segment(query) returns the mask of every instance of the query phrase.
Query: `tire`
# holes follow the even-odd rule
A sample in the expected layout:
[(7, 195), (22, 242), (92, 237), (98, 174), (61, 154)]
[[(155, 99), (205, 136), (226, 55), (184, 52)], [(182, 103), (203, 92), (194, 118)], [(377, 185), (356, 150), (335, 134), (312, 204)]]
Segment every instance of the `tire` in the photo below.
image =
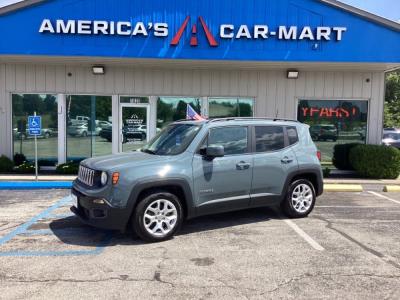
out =
[(82, 137), (87, 137), (87, 135), (88, 135), (86, 131), (85, 130), (82, 134)]
[(46, 132), (44, 136), (45, 139), (49, 139), (51, 136), (49, 132)]
[[(293, 182), (289, 185), (287, 193), (285, 198), (281, 204), (281, 208), (286, 215), (291, 218), (302, 218), (306, 217), (310, 214), (314, 207), (316, 201), (316, 197), (315, 190), (313, 184), (308, 180), (304, 179), (300, 179)], [(307, 201), (305, 198), (304, 201), (297, 201), (293, 199), (299, 196), (294, 195), (298, 193), (304, 193), (305, 197), (309, 196)], [(299, 206), (296, 205), (297, 202)]]
[[(179, 229), (183, 221), (183, 211), (182, 206), (178, 198), (174, 195), (170, 193), (162, 191), (155, 191), (151, 194), (146, 196), (137, 206), (132, 218), (132, 225), (134, 233), (142, 240), (148, 242), (161, 242), (172, 238)], [(168, 223), (169, 223), (172, 228), (168, 229)], [(154, 217), (152, 220), (149, 216)], [(168, 211), (164, 211), (165, 207)]]

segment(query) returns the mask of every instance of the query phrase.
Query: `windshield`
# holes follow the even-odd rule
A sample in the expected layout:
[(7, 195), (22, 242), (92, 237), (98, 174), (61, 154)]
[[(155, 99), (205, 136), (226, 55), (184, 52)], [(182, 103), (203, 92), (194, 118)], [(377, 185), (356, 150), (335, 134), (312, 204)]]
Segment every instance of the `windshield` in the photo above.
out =
[(145, 146), (143, 147), (141, 151), (148, 153), (159, 155), (176, 155), (182, 153), (190, 144), (201, 128), (201, 125), (191, 124), (173, 124), (168, 126), (164, 129), (154, 138)]
[(388, 133), (384, 134), (383, 139), (387, 139), (400, 140), (400, 133), (399, 133), (391, 132), (393, 133)]

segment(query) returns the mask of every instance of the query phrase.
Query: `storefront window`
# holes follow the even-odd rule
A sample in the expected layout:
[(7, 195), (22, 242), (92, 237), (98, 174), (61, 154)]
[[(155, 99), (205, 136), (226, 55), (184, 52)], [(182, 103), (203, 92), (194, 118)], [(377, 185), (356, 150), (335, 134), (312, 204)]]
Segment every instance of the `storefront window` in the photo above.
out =
[(186, 119), (187, 104), (190, 104), (195, 111), (200, 114), (201, 112), (201, 98), (173, 97), (159, 97), (157, 103), (157, 133), (166, 126), (172, 122), (177, 120)]
[(19, 153), (25, 155), (28, 161), (33, 161), (35, 152), (34, 143), (34, 136), (30, 136), (27, 127), (28, 117), (34, 115), (35, 111), (37, 115), (42, 117), (42, 127), (41, 134), (38, 138), (38, 158), (41, 165), (53, 166), (57, 164), (58, 142), (58, 134), (57, 99), (55, 95), (37, 94), (12, 94), (12, 113), (13, 135), (13, 150), (14, 154)]
[(112, 100), (111, 96), (79, 96), (71, 95), (67, 97), (67, 116), (66, 120), (67, 136), (67, 161), (79, 161), (86, 158), (110, 154), (112, 153)]
[(334, 100), (300, 100), (298, 107), (298, 120), (303, 123), (310, 125), (310, 133), (318, 148), (322, 153), (322, 158), (323, 162), (331, 162), (332, 160), (334, 145), (340, 143), (366, 143), (367, 133), (368, 109), (368, 101)]
[(254, 99), (234, 98), (209, 98), (209, 117), (212, 118), (237, 117), (252, 117), (254, 113)]

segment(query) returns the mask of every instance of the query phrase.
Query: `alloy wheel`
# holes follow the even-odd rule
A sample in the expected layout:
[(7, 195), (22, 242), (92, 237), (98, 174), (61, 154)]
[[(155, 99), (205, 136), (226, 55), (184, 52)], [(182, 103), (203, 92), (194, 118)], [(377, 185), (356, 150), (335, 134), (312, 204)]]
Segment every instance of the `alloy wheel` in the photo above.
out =
[(291, 199), (293, 207), (296, 211), (300, 213), (304, 213), (308, 211), (311, 207), (313, 202), (313, 192), (311, 188), (311, 187), (306, 184), (299, 184), (293, 190)]
[(177, 210), (175, 206), (171, 201), (164, 199), (160, 199), (151, 203), (146, 209), (143, 218), (144, 226), (148, 233), (154, 236), (161, 237), (165, 236), (172, 231), (175, 227), (177, 223), (178, 218), (178, 214)]

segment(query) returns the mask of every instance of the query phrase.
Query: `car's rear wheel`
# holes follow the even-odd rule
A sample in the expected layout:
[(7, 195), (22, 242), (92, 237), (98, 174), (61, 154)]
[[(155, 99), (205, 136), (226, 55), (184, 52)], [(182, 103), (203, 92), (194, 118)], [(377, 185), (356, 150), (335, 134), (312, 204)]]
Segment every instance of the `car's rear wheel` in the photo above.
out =
[(305, 217), (309, 215), (313, 209), (316, 201), (316, 197), (315, 190), (313, 184), (309, 180), (305, 179), (300, 179), (291, 183), (288, 189), (286, 197), (282, 203), (281, 206), (285, 214), (290, 217), (295, 218), (300, 218)]
[(171, 193), (160, 191), (161, 192), (156, 192), (147, 196), (138, 204), (133, 216), (132, 221), (133, 229), (137, 236), (143, 240), (149, 242), (161, 242), (170, 239), (175, 234), (182, 224), (183, 216), (183, 211), (179, 199)]

